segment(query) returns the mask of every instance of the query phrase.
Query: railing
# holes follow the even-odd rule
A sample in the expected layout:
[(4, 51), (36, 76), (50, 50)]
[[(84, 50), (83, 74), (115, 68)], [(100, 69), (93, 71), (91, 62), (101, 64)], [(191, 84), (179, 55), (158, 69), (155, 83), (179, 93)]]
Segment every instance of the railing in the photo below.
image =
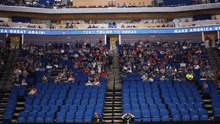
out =
[(76, 14), (83, 13), (135, 13), (158, 12), (164, 12), (162, 13), (171, 12), (178, 12), (191, 11), (200, 10), (219, 9), (220, 7), (220, 3), (216, 3), (212, 4), (204, 4), (187, 6), (173, 7), (150, 7), (132, 8), (85, 8), (78, 8), (60, 9), (55, 9), (37, 8), (32, 8), (16, 6), (10, 6), (0, 5), (0, 11), (19, 12), (33, 13), (48, 14), (65, 14), (78, 13)]
[(179, 26), (182, 27), (196, 26), (205, 25), (213, 25), (218, 24), (216, 25), (220, 24), (220, 20), (205, 20), (207, 21), (203, 21), (189, 22), (183, 22), (179, 23)]

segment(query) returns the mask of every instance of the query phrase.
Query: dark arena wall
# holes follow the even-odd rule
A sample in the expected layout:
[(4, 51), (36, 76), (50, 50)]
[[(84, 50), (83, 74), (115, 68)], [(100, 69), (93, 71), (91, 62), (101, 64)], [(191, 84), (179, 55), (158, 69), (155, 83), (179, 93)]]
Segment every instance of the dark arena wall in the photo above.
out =
[(202, 33), (186, 33), (184, 34), (159, 34), (153, 35), (155, 34), (139, 35), (122, 35), (121, 38), (122, 43), (127, 42), (131, 42), (129, 43), (133, 44), (138, 41), (137, 40), (137, 39), (142, 41), (146, 41), (147, 38), (150, 42), (157, 42), (161, 40), (162, 39), (168, 41), (178, 41), (182, 42), (187, 40), (191, 40), (193, 42), (201, 42), (202, 40)]
[(51, 36), (47, 35), (49, 36), (40, 35), (36, 36), (38, 35), (24, 35), (24, 44), (28, 44), (26, 45), (33, 43), (35, 45), (45, 45), (45, 44), (50, 42), (52, 41), (56, 41), (57, 43), (72, 42), (72, 43), (76, 42), (76, 40), (78, 41), (83, 40), (85, 42), (88, 40), (91, 44), (92, 45), (93, 45), (99, 41), (101, 39), (104, 43), (104, 35), (73, 35), (57, 36)]

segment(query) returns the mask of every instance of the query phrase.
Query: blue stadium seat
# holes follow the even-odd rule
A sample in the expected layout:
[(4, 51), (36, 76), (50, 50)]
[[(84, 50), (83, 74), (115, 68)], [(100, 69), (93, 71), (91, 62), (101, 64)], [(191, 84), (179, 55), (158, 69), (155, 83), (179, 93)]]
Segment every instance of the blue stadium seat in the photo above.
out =
[(54, 105), (55, 106), (51, 106), (50, 112), (57, 112), (58, 110), (58, 106)]
[(42, 106), (42, 108), (41, 112), (48, 112), (50, 110), (50, 106)]
[[(78, 119), (82, 119), (84, 116), (84, 112), (76, 112), (76, 114), (75, 118)], [(76, 121), (75, 120), (75, 122), (76, 122)]]
[(45, 118), (46, 116), (45, 112), (38, 112), (37, 114), (37, 118)]
[(41, 110), (41, 106), (33, 106), (33, 112), (40, 112)]

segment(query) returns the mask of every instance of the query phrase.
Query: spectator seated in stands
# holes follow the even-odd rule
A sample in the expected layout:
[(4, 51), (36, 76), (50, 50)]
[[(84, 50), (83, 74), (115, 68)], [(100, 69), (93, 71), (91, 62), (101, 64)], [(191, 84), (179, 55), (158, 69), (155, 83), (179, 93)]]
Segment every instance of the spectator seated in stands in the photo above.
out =
[(136, 7), (136, 6), (135, 2), (132, 7)]
[(207, 78), (206, 72), (203, 68), (200, 73), (200, 77), (203, 78)]
[(95, 79), (93, 84), (96, 86), (100, 86), (101, 84), (99, 81), (99, 79), (98, 75)]
[(75, 82), (75, 79), (72, 75), (71, 73), (69, 79), (68, 77), (68, 82)]
[(86, 86), (93, 86), (94, 85), (89, 79), (85, 85)]
[(125, 114), (121, 117), (124, 121), (124, 123), (128, 123), (126, 122), (132, 123), (132, 122), (135, 117), (134, 115), (130, 113), (127, 113)]
[(146, 7), (146, 5), (143, 1), (142, 7)]
[(214, 72), (215, 71), (211, 70), (211, 66), (206, 72), (207, 78), (208, 79), (214, 80), (212, 81), (215, 82), (215, 77)]
[(193, 72), (190, 72), (186, 75), (187, 83), (192, 83), (194, 80)]
[(42, 79), (42, 83), (47, 83), (48, 81), (47, 76), (45, 75), (43, 75)]
[(101, 77), (107, 77), (107, 73), (103, 70), (101, 74)]
[(122, 7), (127, 7), (125, 3), (123, 3)]
[(93, 122), (94, 124), (98, 123), (102, 123), (103, 122), (102, 118), (100, 118), (98, 113), (95, 113), (95, 119), (94, 117)]
[(30, 92), (26, 94), (30, 95), (36, 95), (37, 93), (37, 89), (33, 87), (30, 91)]
[(142, 81), (145, 82), (143, 81), (148, 81), (148, 73), (145, 73), (145, 74), (141, 76)]
[(205, 82), (203, 84), (203, 88), (205, 89), (209, 88), (208, 84)]
[(21, 84), (19, 80), (20, 79), (15, 79), (17, 80), (14, 80), (13, 84), (16, 86), (20, 86)]
[(25, 79), (23, 79), (21, 85), (22, 86), (27, 86), (29, 84), (27, 84)]

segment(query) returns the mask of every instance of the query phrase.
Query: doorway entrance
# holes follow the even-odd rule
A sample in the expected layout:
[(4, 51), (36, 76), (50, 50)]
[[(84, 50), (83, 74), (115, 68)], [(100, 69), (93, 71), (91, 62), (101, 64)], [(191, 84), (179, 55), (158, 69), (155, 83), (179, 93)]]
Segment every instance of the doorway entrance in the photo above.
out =
[[(203, 42), (205, 42), (205, 46), (208, 47), (215, 47), (215, 40), (217, 37), (217, 32), (215, 31), (211, 32), (204, 32), (204, 37), (205, 41)], [(206, 39), (208, 36), (210, 40), (208, 42)]]
[(110, 45), (110, 50), (114, 50), (116, 47), (116, 42), (119, 41), (119, 35), (107, 35), (107, 45)]
[(10, 41), (11, 49), (20, 49), (21, 41), (21, 35), (15, 34), (10, 34), (9, 33), (8, 38), (10, 38)]

